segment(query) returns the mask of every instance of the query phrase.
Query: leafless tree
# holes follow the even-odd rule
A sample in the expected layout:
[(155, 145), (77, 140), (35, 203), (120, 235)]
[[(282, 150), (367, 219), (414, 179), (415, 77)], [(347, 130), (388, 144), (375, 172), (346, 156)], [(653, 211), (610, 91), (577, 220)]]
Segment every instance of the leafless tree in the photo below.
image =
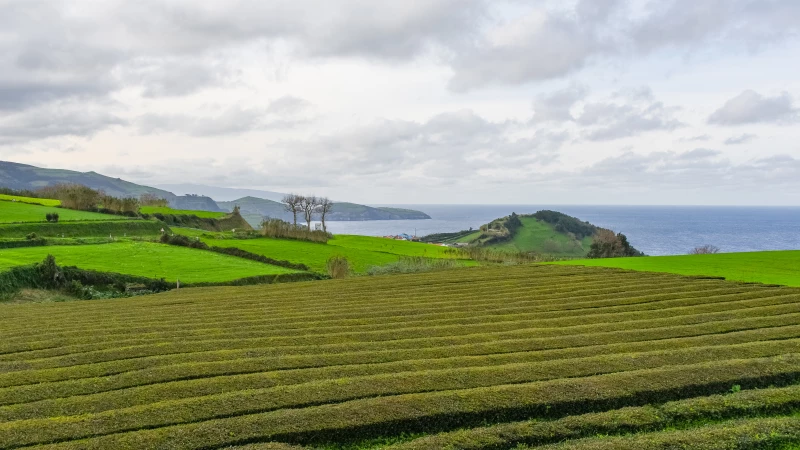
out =
[(694, 255), (701, 254), (714, 254), (719, 253), (720, 249), (716, 246), (707, 244), (702, 246), (696, 247), (688, 253)]
[(297, 223), (297, 216), (298, 212), (303, 211), (302, 205), (304, 197), (296, 194), (288, 194), (283, 197), (282, 202), (284, 205), (284, 210), (292, 214), (293, 214), (294, 224), (296, 227)]
[(326, 197), (322, 197), (318, 199), (318, 211), (320, 215), (321, 220), (324, 233), (327, 232), (326, 222), (326, 218), (327, 214), (331, 211), (334, 205), (333, 201)]
[(315, 196), (303, 196), (300, 202), (300, 208), (304, 214), (305, 221), (307, 222), (308, 230), (310, 231), (314, 213), (316, 212), (319, 205), (319, 199)]

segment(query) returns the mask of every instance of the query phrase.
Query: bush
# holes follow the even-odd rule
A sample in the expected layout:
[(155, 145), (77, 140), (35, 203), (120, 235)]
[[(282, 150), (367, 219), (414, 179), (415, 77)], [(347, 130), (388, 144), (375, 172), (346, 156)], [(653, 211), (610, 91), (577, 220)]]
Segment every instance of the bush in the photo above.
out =
[(604, 258), (627, 257), (635, 257), (646, 256), (641, 252), (630, 245), (625, 235), (621, 233), (615, 235), (612, 230), (603, 229), (599, 229), (587, 255), (588, 258)]
[(418, 257), (403, 257), (397, 262), (381, 266), (372, 266), (367, 269), (366, 273), (369, 275), (374, 275), (397, 274), (429, 272), (439, 270), (451, 269), (459, 266), (459, 261), (452, 259), (437, 259)]
[(714, 254), (719, 253), (720, 249), (716, 246), (707, 244), (702, 246), (696, 247), (687, 254), (693, 255), (702, 254)]
[(321, 243), (326, 243), (332, 236), (331, 234), (320, 230), (308, 230), (308, 228), (290, 223), (279, 219), (274, 219), (266, 218), (261, 224), (260, 228), (262, 236), (278, 239), (285, 239), (300, 240)]
[(27, 235), (26, 234), (26, 239), (29, 240), (36, 240), (38, 236), (37, 235), (35, 232), (32, 232)]
[(350, 275), (351, 271), (350, 264), (346, 257), (340, 256), (333, 256), (328, 259), (327, 264), (327, 271), (329, 276), (334, 279), (339, 279), (346, 278)]
[(59, 214), (57, 213), (47, 213), (46, 216), (46, 221), (49, 222), (58, 222), (59, 218)]

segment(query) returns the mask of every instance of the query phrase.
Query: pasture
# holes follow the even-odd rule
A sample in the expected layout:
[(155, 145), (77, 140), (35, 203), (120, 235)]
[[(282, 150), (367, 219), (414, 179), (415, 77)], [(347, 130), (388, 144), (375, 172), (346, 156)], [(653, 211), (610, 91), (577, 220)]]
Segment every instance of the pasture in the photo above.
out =
[(13, 201), (31, 204), (36, 204), (44, 206), (58, 206), (62, 203), (58, 200), (52, 199), (47, 199), (28, 197), (18, 196), (14, 195), (0, 194), (0, 201)]
[(297, 449), (301, 448), (362, 449), (615, 448), (777, 448), (800, 441), (800, 289), (612, 269), (541, 265), (533, 266), (465, 268), (446, 272), (250, 287), (189, 289), (123, 300), (0, 306), (0, 449), (31, 447), (53, 450), (124, 449)]
[(31, 233), (35, 233), (41, 237), (60, 237), (73, 238), (96, 237), (106, 237), (110, 235), (117, 238), (135, 236), (142, 237), (146, 236), (156, 238), (161, 234), (160, 229), (170, 230), (168, 226), (160, 222), (152, 220), (133, 220), (118, 216), (109, 216), (118, 219), (112, 220), (71, 221), (54, 223), (34, 223), (0, 224), (0, 238), (22, 238)]
[(85, 245), (70, 245), (8, 249), (0, 250), (0, 271), (16, 266), (36, 263), (41, 261), (49, 254), (53, 255), (60, 266), (76, 266), (82, 269), (127, 274), (157, 279), (164, 278), (169, 281), (179, 280), (186, 283), (215, 282), (224, 282), (254, 276), (294, 273), (289, 269), (207, 251), (145, 242), (120, 242), (116, 243)]
[(158, 213), (162, 214), (183, 215), (192, 215), (203, 218), (208, 218), (217, 219), (223, 217), (229, 213), (223, 212), (217, 212), (197, 210), (178, 210), (167, 207), (147, 206), (143, 206), (139, 209), (141, 213), (150, 215)]
[(687, 275), (698, 275), (723, 277), (729, 280), (796, 286), (800, 286), (800, 251), (768, 251), (762, 252), (727, 253), (699, 255), (687, 255), (629, 258), (620, 258), (562, 261), (553, 264), (590, 266), (591, 267), (612, 267), (640, 271), (663, 272)]
[(72, 221), (99, 221), (119, 219), (119, 217), (110, 215), (60, 208), (53, 206), (46, 206), (2, 200), (0, 200), (0, 223), (46, 222), (46, 214), (57, 213), (59, 216), (59, 222)]
[[(356, 272), (364, 272), (371, 266), (380, 266), (396, 262), (402, 257), (409, 256), (436, 258), (453, 258), (457, 255), (445, 247), (406, 241), (397, 241), (383, 238), (351, 235), (337, 235), (326, 244), (302, 241), (264, 238), (250, 239), (232, 239), (232, 233), (210, 233), (192, 229), (173, 227), (174, 233), (192, 237), (200, 237), (202, 241), (211, 246), (228, 247), (235, 247), (246, 251), (276, 259), (305, 264), (314, 272), (325, 273), (328, 259), (333, 256), (343, 256), (347, 258)], [(217, 235), (220, 239), (204, 237), (209, 235)], [(468, 266), (472, 261), (464, 261)]]

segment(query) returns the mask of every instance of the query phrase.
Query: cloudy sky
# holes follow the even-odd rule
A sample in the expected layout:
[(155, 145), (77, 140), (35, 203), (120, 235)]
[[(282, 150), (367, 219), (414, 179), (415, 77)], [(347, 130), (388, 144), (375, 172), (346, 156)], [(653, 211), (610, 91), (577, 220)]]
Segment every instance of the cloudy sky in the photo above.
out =
[(800, 204), (800, 3), (796, 0), (606, 0), (552, 1), (520, 0), (180, 0), (94, 1), (0, 0), (0, 159), (48, 167), (98, 172), (146, 184), (189, 183), (314, 193), (366, 203), (649, 204)]

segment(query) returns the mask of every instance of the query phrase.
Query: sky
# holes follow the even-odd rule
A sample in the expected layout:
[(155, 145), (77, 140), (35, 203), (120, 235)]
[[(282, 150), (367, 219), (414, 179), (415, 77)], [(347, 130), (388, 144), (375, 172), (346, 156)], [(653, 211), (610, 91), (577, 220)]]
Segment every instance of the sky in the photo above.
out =
[(148, 185), (188, 183), (322, 195), (364, 203), (800, 205), (800, 3), (796, 0), (589, 0), (568, 1), (504, 0), (136, 0), (0, 0), (0, 159), (46, 167), (97, 172)]

